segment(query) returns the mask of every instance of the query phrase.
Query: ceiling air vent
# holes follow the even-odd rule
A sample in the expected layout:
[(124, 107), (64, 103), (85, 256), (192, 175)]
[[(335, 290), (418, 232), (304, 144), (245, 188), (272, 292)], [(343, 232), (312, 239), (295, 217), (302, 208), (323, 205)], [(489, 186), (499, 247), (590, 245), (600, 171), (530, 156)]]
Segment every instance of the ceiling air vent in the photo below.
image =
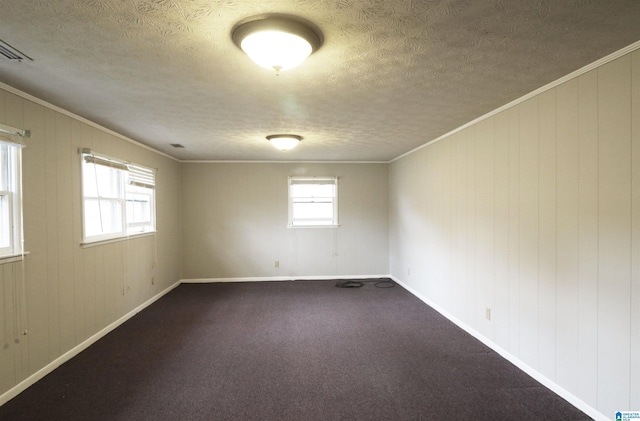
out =
[(16, 61), (20, 62), (23, 60), (28, 60), (32, 61), (32, 59), (19, 51), (5, 42), (0, 39), (0, 59), (4, 58), (12, 61)]

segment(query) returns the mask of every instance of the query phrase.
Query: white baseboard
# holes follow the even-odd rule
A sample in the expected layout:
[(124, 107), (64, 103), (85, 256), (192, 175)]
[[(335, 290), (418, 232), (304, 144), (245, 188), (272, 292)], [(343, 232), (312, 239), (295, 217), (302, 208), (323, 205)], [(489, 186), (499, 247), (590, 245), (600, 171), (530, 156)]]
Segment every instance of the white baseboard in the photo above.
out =
[(351, 279), (355, 280), (360, 279), (366, 279), (389, 278), (388, 274), (383, 275), (356, 275), (338, 276), (334, 275), (330, 276), (289, 276), (267, 277), (249, 277), (227, 278), (204, 278), (182, 279), (180, 283), (216, 283), (239, 282), (256, 282), (279, 281), (311, 280), (334, 280)]
[(415, 296), (438, 312), (443, 316), (496, 352), (500, 355), (537, 381), (597, 421), (607, 421), (611, 419), (598, 411), (550, 379), (528, 365), (504, 349), (494, 342), (448, 312), (414, 289), (393, 276), (389, 274), (389, 277), (408, 291)]
[(178, 286), (182, 283), (208, 283), (241, 282), (286, 281), (305, 280), (366, 279), (390, 278), (426, 304), (431, 307), (452, 322), (483, 343), (549, 389), (597, 421), (606, 421), (610, 419), (601, 413), (513, 355), (424, 296), (392, 275), (379, 275), (357, 276), (351, 275), (347, 276), (304, 276), (229, 278), (213, 278), (183, 279), (156, 295), (90, 337), (33, 374), (0, 396), (0, 407), (4, 404), (78, 354)]
[(107, 326), (88, 338), (84, 341), (68, 351), (25, 379), (12, 388), (0, 395), (0, 407), (6, 403), (66, 362), (71, 359), (106, 335), (131, 318), (169, 292), (179, 285), (179, 281), (137, 307)]
[(7, 391), (0, 395), (0, 407), (6, 403), (66, 362), (71, 359), (144, 309), (175, 288), (182, 283), (205, 283), (228, 282), (251, 282), (274, 281), (315, 280), (350, 279), (364, 279), (386, 277), (390, 277), (386, 275), (353, 276), (308, 276), (260, 277), (232, 278), (218, 278), (184, 279), (179, 281), (129, 312), (85, 340), (31, 375)]

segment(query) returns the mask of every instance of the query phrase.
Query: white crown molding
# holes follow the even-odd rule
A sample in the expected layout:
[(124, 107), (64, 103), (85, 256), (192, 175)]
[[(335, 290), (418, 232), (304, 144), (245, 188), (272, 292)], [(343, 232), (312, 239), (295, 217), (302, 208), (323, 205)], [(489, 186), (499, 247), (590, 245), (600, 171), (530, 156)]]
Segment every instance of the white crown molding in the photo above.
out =
[(132, 139), (112, 130), (102, 126), (94, 122), (48, 102), (22, 91), (4, 83), (0, 82), (0, 88), (6, 91), (16, 95), (22, 98), (57, 112), (111, 135), (134, 145), (175, 161), (179, 162), (181, 161), (172, 156)]
[(441, 140), (444, 140), (452, 135), (515, 106), (524, 102), (529, 99), (541, 94), (558, 86), (568, 81), (578, 77), (625, 55), (640, 49), (640, 40), (577, 70), (527, 94), (494, 110), (475, 119), (439, 137), (425, 143), (387, 162), (392, 163), (416, 152)]

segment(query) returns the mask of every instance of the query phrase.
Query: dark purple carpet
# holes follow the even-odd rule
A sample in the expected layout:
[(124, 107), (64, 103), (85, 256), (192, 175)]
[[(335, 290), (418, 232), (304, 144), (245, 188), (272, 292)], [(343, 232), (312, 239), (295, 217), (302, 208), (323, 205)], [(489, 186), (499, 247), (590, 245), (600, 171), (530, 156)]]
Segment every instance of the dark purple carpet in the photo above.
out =
[(362, 288), (336, 288), (333, 281), (202, 284), (183, 284), (8, 403), (0, 408), (0, 420), (413, 420), (589, 420), (587, 416), (512, 365), (399, 286), (384, 289), (367, 282)]

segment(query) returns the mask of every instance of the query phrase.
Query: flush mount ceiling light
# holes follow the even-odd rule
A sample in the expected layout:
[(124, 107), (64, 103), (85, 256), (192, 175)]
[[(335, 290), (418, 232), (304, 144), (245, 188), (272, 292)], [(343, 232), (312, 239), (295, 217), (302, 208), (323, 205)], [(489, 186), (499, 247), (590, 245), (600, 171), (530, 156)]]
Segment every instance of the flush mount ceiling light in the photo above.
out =
[(292, 149), (302, 140), (302, 136), (291, 134), (278, 134), (266, 136), (267, 140), (277, 149), (284, 151)]
[(238, 23), (232, 31), (232, 38), (235, 44), (240, 48), (257, 64), (268, 69), (273, 70), (278, 74), (282, 70), (290, 69), (299, 65), (311, 54), (321, 47), (323, 40), (322, 33), (312, 24), (300, 18), (287, 15), (272, 14), (249, 18)]

